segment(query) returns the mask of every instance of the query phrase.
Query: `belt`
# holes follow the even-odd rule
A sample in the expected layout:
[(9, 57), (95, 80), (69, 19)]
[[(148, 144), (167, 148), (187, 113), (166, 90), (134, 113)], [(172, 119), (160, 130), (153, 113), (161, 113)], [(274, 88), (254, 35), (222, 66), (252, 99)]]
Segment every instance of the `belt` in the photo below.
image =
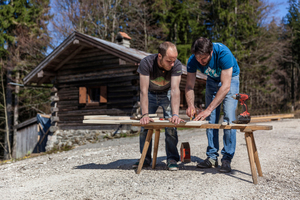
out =
[(167, 94), (169, 92), (167, 91), (149, 91), (150, 93), (159, 94)]

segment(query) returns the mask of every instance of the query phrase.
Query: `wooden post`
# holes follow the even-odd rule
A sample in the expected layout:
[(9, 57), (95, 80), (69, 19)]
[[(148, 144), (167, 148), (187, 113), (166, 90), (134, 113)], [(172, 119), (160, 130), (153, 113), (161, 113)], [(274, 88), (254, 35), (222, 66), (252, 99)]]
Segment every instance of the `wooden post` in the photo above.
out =
[(262, 176), (262, 171), (259, 159), (257, 150), (254, 137), (253, 132), (252, 133), (251, 131), (250, 136), (252, 140), (252, 145), (253, 149), (254, 157), (255, 162), (259, 176), (261, 176), (262, 178), (263, 174)]
[(253, 148), (251, 134), (253, 134), (253, 132), (245, 132), (245, 137), (248, 153), (250, 165), (252, 175), (253, 183), (256, 184), (257, 184), (257, 173), (255, 167), (255, 163), (254, 159)]
[(153, 129), (149, 129), (147, 135), (143, 150), (141, 158), (139, 162), (139, 165), (136, 173), (139, 174), (143, 166), (144, 162), (149, 146), (151, 139), (152, 139)]
[(154, 147), (154, 151), (152, 165), (152, 169), (155, 169), (157, 157), (158, 148), (160, 135), (160, 129), (155, 129), (155, 138)]

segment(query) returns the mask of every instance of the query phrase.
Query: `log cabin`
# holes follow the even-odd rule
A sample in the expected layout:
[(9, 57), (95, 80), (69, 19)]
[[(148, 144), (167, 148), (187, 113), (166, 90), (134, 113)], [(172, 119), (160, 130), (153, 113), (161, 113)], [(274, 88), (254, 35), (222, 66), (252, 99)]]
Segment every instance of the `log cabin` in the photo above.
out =
[[(139, 99), (139, 75), (137, 72), (139, 62), (150, 53), (144, 52), (130, 47), (130, 38), (125, 32), (119, 32), (116, 38), (117, 44), (81, 33), (73, 32), (37, 66), (23, 79), (25, 85), (35, 85), (50, 84), (53, 86), (51, 100), (51, 116), (52, 126), (50, 131), (70, 129), (111, 129), (110, 125), (103, 125), (83, 124), (82, 122), (85, 115), (101, 115), (124, 116), (129, 116), (137, 112)], [(205, 87), (206, 79), (206, 75), (197, 72), (197, 79), (195, 87), (195, 101), (199, 104), (203, 104), (203, 96), (201, 93)], [(186, 80), (187, 71), (185, 66), (183, 66), (183, 73), (180, 87), (181, 93), (180, 114), (185, 115), (186, 104), (184, 91)], [(162, 113), (162, 109), (158, 113)]]

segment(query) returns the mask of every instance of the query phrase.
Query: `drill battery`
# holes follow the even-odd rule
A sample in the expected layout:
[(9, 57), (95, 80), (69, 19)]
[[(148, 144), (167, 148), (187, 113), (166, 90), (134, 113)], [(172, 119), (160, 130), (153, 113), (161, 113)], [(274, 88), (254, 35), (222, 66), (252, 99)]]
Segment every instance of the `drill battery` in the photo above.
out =
[(180, 152), (181, 162), (186, 163), (191, 162), (190, 146), (188, 142), (183, 142), (181, 145)]

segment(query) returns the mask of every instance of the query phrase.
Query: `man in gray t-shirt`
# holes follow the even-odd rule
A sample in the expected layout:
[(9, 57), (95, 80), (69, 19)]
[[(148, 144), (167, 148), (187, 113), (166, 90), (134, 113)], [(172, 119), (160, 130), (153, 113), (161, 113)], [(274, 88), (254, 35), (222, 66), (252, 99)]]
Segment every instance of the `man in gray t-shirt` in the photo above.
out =
[[(155, 114), (159, 106), (163, 107), (164, 118), (168, 118), (171, 123), (178, 124), (183, 120), (179, 117), (180, 91), (179, 87), (182, 71), (182, 63), (177, 59), (178, 53), (175, 45), (170, 42), (164, 42), (158, 48), (159, 53), (157, 54), (150, 55), (141, 60), (139, 67), (137, 71), (140, 75), (140, 101), (142, 113), (142, 117), (139, 122), (144, 125), (152, 121), (153, 123), (153, 119), (149, 118), (148, 114)], [(166, 141), (166, 149), (168, 169), (174, 171), (179, 169), (177, 163), (179, 160), (179, 156), (177, 148), (178, 139), (177, 132), (177, 128), (165, 128)], [(140, 135), (140, 152), (142, 153), (148, 131), (147, 129), (142, 128)], [(151, 151), (152, 143), (151, 141), (143, 166), (149, 166), (151, 162)], [(138, 168), (139, 161), (133, 165), (133, 168)]]

